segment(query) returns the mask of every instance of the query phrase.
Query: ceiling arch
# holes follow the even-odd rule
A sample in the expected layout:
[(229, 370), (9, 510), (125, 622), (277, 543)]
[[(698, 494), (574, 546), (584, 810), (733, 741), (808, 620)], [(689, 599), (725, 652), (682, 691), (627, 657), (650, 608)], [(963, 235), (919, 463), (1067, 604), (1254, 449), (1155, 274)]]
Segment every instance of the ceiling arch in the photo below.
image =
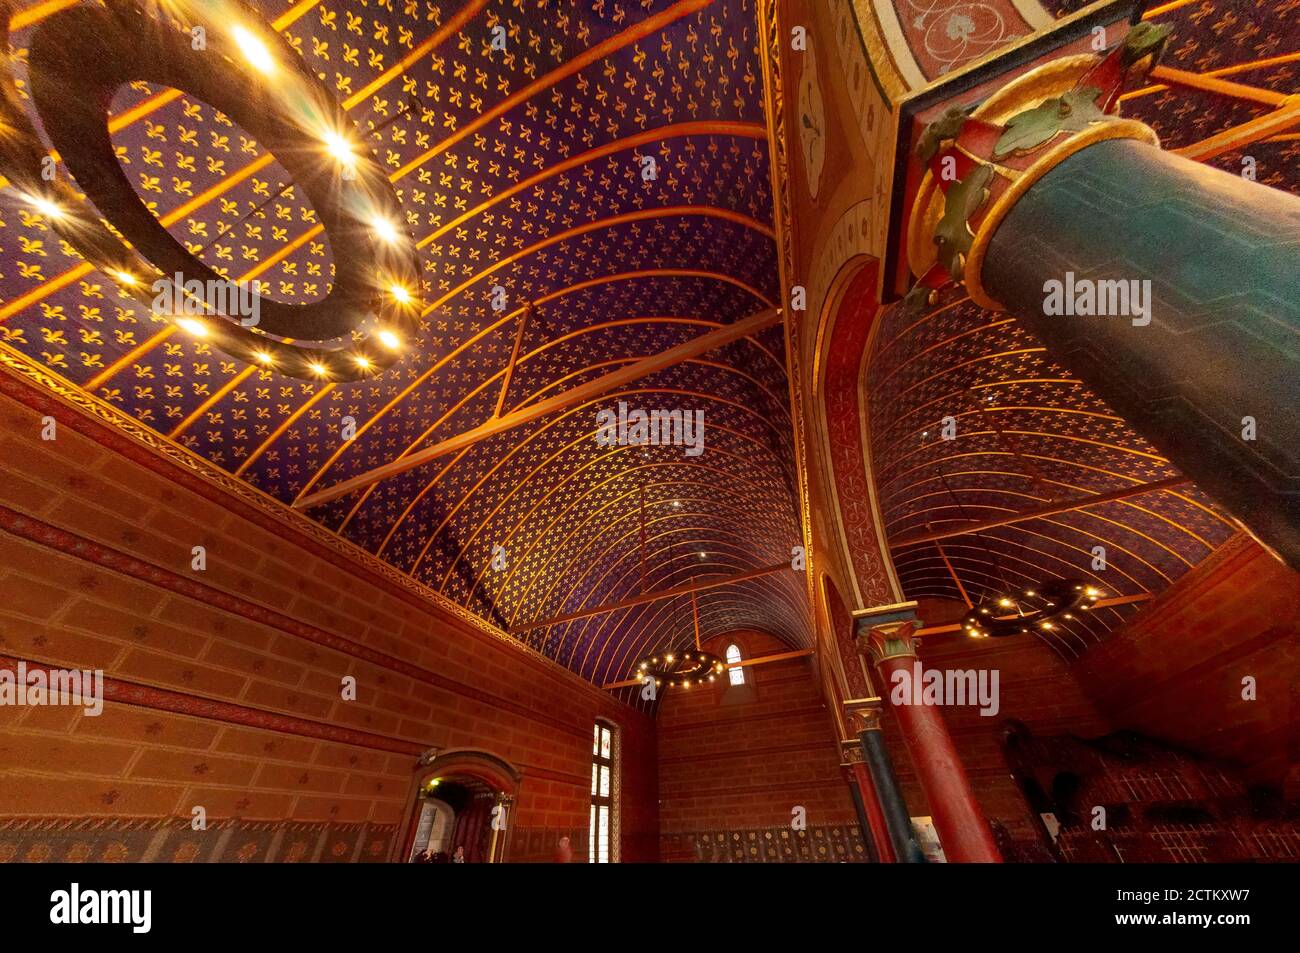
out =
[[(1194, 484), (1162, 486), (1180, 475), (1086, 387), (1062, 369), (1015, 319), (994, 318), (960, 295), (915, 318), (895, 308), (884, 311), (865, 377), (874, 395), (869, 421), (877, 492), (896, 572), (907, 597), (975, 601), (1059, 578), (1084, 578), (1110, 597), (1140, 598), (1161, 591), (1231, 535), (1234, 526)], [(1133, 614), (1138, 602), (1082, 613), (1057, 624), (1051, 637), (1036, 634), (1064, 656), (1071, 659)], [(1139, 495), (964, 533), (955, 531), (1121, 488), (1163, 484)]]

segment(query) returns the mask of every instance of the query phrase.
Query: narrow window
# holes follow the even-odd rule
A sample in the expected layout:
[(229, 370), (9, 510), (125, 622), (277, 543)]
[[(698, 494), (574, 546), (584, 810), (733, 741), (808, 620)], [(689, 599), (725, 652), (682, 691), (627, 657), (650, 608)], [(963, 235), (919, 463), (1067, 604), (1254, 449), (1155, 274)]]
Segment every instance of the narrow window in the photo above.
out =
[(617, 862), (618, 825), (617, 812), (617, 748), (615, 730), (612, 726), (599, 722), (594, 725), (593, 736), (591, 801), (590, 808), (588, 861), (594, 863)]
[(729, 684), (733, 686), (745, 684), (745, 676), (744, 669), (738, 665), (742, 660), (741, 650), (736, 644), (732, 644), (727, 647), (725, 655), (729, 670)]

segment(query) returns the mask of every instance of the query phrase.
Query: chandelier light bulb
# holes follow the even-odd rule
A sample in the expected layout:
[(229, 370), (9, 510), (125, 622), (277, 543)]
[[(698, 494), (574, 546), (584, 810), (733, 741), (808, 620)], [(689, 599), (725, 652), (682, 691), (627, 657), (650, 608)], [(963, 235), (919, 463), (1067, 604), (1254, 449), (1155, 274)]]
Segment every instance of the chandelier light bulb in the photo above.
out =
[(55, 220), (64, 218), (67, 213), (62, 207), (55, 202), (41, 195), (27, 195), (23, 197), (27, 204), (44, 217)]
[(264, 44), (255, 36), (245, 28), (237, 25), (232, 29), (232, 34), (241, 52), (249, 63), (260, 72), (266, 75), (272, 75), (275, 70), (275, 59)]

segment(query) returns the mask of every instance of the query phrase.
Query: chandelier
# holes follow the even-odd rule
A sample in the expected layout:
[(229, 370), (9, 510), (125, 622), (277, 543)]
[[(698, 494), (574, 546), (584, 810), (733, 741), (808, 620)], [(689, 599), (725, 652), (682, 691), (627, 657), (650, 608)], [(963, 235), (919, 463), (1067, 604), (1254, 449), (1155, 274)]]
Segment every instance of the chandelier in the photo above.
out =
[(1026, 633), (1035, 630), (1052, 632), (1060, 620), (1071, 621), (1077, 612), (1090, 611), (1102, 594), (1100, 590), (1080, 579), (1059, 579), (1018, 591), (987, 596), (969, 610), (961, 621), (962, 629), (973, 638), (1000, 637)]
[[(238, 359), (293, 377), (343, 382), (369, 378), (398, 360), (403, 343), (419, 332), (419, 261), (414, 242), (399, 226), (403, 210), (388, 173), (334, 92), (249, 0), (174, 0), (150, 5), (129, 0), (103, 0), (98, 6), (61, 4), (32, 30), (23, 80), (9, 26), (9, 4), (0, 5), (0, 168), (18, 199), (35, 209), (57, 234), (128, 296), (189, 334)], [(260, 291), (260, 284), (227, 280), (145, 206), (118, 158), (105, 111), (118, 89), (138, 80), (185, 93), (225, 115), (263, 148), (261, 162), (273, 156), (291, 180), (274, 197), (293, 189), (316, 212), (321, 241), (329, 241), (335, 270), (325, 298), (302, 304), (283, 303)], [(69, 176), (49, 177), (49, 160), (56, 151)]]
[(653, 678), (656, 687), (678, 687), (689, 688), (692, 684), (697, 685), (713, 682), (726, 666), (721, 659), (711, 653), (696, 649), (685, 652), (667, 652), (645, 657), (637, 663), (635, 677), (644, 683), (648, 678)]

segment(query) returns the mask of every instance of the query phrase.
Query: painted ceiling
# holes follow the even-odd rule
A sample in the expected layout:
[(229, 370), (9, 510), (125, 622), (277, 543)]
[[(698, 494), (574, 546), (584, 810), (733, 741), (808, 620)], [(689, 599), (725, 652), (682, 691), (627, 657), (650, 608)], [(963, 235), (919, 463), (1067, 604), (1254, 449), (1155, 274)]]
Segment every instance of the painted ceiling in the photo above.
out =
[[(419, 331), (396, 364), (370, 379), (349, 383), (292, 379), (227, 356), (121, 294), (111, 278), (87, 267), (11, 189), (0, 195), (0, 346), (55, 373), (285, 504), (487, 421), (771, 306), (779, 296), (754, 0), (438, 0), (266, 0), (259, 8), (341, 100), (392, 181), (420, 256), (425, 298)], [(310, 517), (501, 629), (687, 583), (787, 561), (798, 540), (783, 333), (779, 325), (308, 511)], [(136, 83), (118, 91), (109, 119), (119, 159), (144, 202), (190, 250), (229, 278), (265, 281), (264, 294), (292, 304), (320, 299), (329, 289), (333, 266), (328, 237), (312, 234), (316, 215), (275, 160), (222, 113), (187, 95)], [(694, 639), (690, 602), (678, 598), (517, 634), (537, 651), (599, 684), (626, 676), (641, 653)], [(702, 637), (743, 625), (764, 628), (795, 646), (810, 645), (802, 577), (790, 571), (699, 594)], [(638, 408), (704, 411), (705, 453), (688, 457), (681, 446), (601, 447), (594, 438), (597, 411), (623, 400)], [(532, 305), (507, 393), (502, 388), (524, 304)], [(13, 38), (20, 49), (43, 14), (37, 9)], [(495, 27), (505, 27), (505, 50), (491, 48)], [(506, 309), (491, 307), (496, 286), (505, 290)], [(657, 176), (643, 177), (645, 156), (656, 160)], [(275, 96), (271, 82), (249, 95)]]
[[(92, 269), (10, 190), (0, 190), (0, 347), (8, 357), (47, 369), (285, 505), (763, 309), (779, 300), (756, 0), (262, 0), (259, 9), (336, 94), (394, 185), (422, 269), (424, 305), (418, 331), (393, 366), (362, 382), (301, 381), (230, 358), (123, 295), (110, 277)], [(533, 629), (525, 624), (692, 582), (786, 562), (800, 540), (783, 335), (779, 325), (306, 511), (323, 526), (596, 684), (626, 677), (641, 653), (693, 640), (693, 606), (683, 597)], [(895, 539), (965, 509), (964, 518), (1172, 473), (1166, 462), (1048, 357), (1015, 321), (951, 301), (913, 325), (891, 315), (877, 336), (873, 380), (889, 397), (870, 422), (887, 533)], [(208, 103), (139, 82), (120, 89), (108, 112), (119, 159), (141, 198), (189, 249), (228, 277), (263, 281), (266, 294), (292, 304), (323, 298), (334, 274), (329, 238), (316, 234), (316, 214), (271, 154)], [(1085, 571), (1090, 541), (1106, 542), (1121, 572), (1114, 596), (1156, 590), (1190, 568), (1231, 531), (1205, 498), (1191, 487), (953, 542), (948, 555), (972, 596), (1008, 579)], [(1294, 92), (1293, 1), (1201, 0), (1169, 10), (1176, 32), (1165, 62), (1267, 89)], [(1031, 31), (1007, 3), (896, 3), (899, 21), (929, 76), (938, 76)], [(701, 637), (744, 626), (768, 630), (794, 647), (811, 646), (803, 577), (789, 571), (699, 593)], [(1267, 105), (1154, 86), (1126, 98), (1124, 113), (1152, 124), (1169, 147), (1189, 144), (1267, 110)], [(602, 447), (593, 438), (597, 411), (621, 400), (644, 409), (704, 410), (706, 452), (691, 458), (678, 446)], [(931, 407), (953, 399), (982, 424), (978, 445), (960, 460), (924, 436)], [(961, 597), (933, 545), (894, 552), (907, 595)], [(1300, 145), (1292, 135), (1251, 146), (1261, 182), (1297, 191)], [(1125, 606), (1062, 636), (1057, 648), (1072, 655), (1134, 610)], [(55, 1), (20, 13), (13, 42), (23, 48), (35, 26), (68, 4)], [(531, 302), (517, 358), (503, 391), (520, 317)], [(1064, 0), (1044, 6), (1058, 17), (1080, 6)], [(1227, 153), (1211, 161), (1236, 171), (1243, 157)], [(491, 47), (496, 27), (505, 28), (505, 50)], [(247, 94), (275, 96), (271, 81)], [(508, 307), (492, 308), (498, 285)], [(659, 174), (642, 177), (648, 156)]]

